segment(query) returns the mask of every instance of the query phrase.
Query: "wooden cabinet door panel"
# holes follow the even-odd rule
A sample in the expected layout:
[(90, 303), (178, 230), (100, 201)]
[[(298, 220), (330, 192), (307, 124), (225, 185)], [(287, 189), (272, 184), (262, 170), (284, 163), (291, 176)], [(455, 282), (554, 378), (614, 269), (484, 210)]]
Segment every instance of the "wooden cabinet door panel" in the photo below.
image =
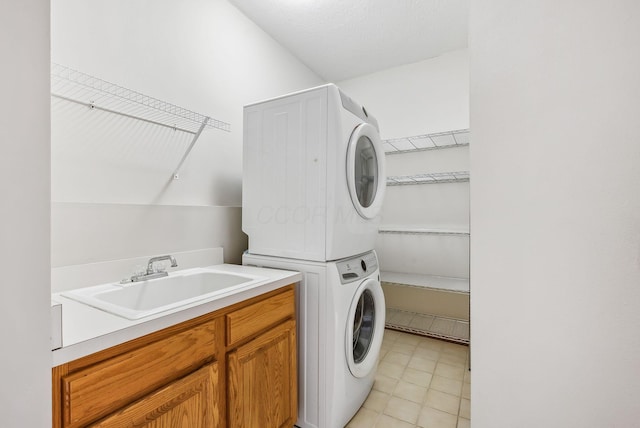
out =
[(227, 394), (229, 413), (228, 418), (230, 426), (236, 428), (252, 428), (256, 427), (269, 428), (290, 427), (296, 422), (297, 414), (296, 337), (294, 320), (289, 320), (276, 327), (228, 354), (228, 375)]
[(89, 426), (93, 428), (130, 428), (134, 427), (155, 428), (219, 428), (220, 420), (219, 398), (218, 377), (218, 363), (211, 363), (191, 374), (174, 382), (94, 424)]

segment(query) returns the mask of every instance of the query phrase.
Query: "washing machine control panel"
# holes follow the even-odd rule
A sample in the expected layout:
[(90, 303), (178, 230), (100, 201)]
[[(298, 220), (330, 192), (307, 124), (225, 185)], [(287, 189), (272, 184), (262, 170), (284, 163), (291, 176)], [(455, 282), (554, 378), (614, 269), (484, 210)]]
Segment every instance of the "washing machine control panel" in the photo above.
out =
[(378, 263), (376, 255), (373, 251), (359, 256), (337, 262), (336, 264), (340, 277), (341, 283), (345, 284), (369, 276), (378, 269)]

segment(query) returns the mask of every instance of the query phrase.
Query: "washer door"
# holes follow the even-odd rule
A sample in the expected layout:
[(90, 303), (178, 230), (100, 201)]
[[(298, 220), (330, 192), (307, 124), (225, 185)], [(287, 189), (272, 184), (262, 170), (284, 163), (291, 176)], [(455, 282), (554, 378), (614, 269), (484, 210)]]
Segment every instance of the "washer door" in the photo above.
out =
[(362, 123), (355, 128), (350, 138), (347, 153), (347, 183), (353, 204), (359, 214), (366, 219), (373, 219), (380, 211), (386, 187), (386, 177), (384, 167), (384, 155), (378, 133), (375, 127), (367, 123)]
[(360, 378), (367, 376), (375, 369), (383, 337), (385, 318), (385, 302), (383, 292), (380, 284), (377, 280), (369, 278), (359, 286), (350, 307), (346, 327), (346, 355), (348, 366), (353, 376)]

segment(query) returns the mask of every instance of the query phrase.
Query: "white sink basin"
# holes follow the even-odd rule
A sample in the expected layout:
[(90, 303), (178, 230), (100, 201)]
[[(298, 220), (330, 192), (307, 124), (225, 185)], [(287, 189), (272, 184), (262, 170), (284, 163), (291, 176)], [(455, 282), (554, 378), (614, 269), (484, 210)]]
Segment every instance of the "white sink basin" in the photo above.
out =
[(78, 289), (62, 293), (63, 296), (125, 318), (135, 320), (202, 300), (211, 300), (215, 297), (221, 297), (229, 294), (239, 289), (247, 287), (266, 279), (265, 277), (225, 272), (209, 268), (198, 268), (174, 272), (166, 277), (122, 285), (118, 283), (113, 283)]

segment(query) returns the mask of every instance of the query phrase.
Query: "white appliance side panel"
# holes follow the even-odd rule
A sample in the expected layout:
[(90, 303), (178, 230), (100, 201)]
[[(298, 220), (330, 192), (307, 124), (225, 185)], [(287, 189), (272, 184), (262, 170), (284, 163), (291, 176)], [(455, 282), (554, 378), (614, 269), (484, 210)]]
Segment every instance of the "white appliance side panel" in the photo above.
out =
[(243, 229), (249, 236), (249, 249), (250, 253), (313, 260), (324, 260), (326, 211), (326, 87), (318, 90), (245, 108), (244, 166), (243, 187)]
[[(327, 371), (327, 359), (335, 353), (333, 343), (329, 339), (334, 337), (335, 332), (328, 330), (333, 327), (333, 316), (329, 312), (328, 297), (327, 268), (332, 266), (318, 263), (308, 264), (297, 260), (258, 256), (247, 254), (243, 255), (243, 265), (300, 271), (303, 277), (296, 289), (297, 311), (298, 369), (298, 420), (295, 425), (302, 428), (314, 428), (327, 427), (327, 407), (328, 403), (327, 388), (331, 377)], [(337, 275), (335, 268), (330, 273)], [(336, 275), (335, 281), (339, 282)]]

